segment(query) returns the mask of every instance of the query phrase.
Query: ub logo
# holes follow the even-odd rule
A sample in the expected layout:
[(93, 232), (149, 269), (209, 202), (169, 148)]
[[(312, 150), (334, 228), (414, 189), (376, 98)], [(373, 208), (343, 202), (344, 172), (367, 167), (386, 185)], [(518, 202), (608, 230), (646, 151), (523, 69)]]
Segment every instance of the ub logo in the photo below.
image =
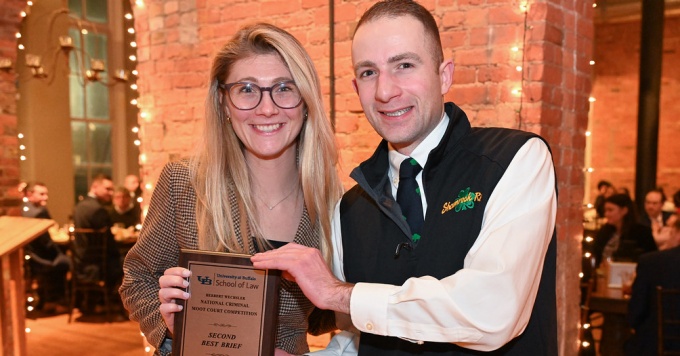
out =
[(197, 276), (197, 279), (201, 284), (206, 285), (212, 285), (213, 281), (212, 280), (209, 276)]

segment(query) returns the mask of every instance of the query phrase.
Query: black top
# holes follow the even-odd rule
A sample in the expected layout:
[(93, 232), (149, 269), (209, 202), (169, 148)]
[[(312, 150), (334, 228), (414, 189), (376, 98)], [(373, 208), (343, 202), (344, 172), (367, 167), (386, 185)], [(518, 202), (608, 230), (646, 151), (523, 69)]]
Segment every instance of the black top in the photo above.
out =
[[(646, 226), (636, 223), (622, 233), (620, 237), (619, 246), (613, 254), (612, 260), (620, 262), (636, 262), (641, 254), (658, 250), (650, 228)], [(610, 224), (605, 224), (598, 232), (595, 239), (593, 251), (598, 267), (602, 259), (602, 254), (607, 244), (616, 232), (616, 228)]]

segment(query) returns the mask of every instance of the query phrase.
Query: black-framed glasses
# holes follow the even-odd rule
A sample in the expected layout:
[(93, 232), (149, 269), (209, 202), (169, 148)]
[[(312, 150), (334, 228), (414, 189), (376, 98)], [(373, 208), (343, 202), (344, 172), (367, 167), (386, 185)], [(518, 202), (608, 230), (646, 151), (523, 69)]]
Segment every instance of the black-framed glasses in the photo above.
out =
[(235, 107), (240, 110), (250, 110), (256, 108), (262, 100), (263, 92), (269, 91), (272, 102), (281, 109), (290, 109), (299, 106), (302, 101), (302, 98), (299, 89), (293, 81), (284, 81), (275, 84), (269, 87), (261, 87), (256, 84), (248, 82), (220, 83), (219, 87), (225, 90), (230, 100)]

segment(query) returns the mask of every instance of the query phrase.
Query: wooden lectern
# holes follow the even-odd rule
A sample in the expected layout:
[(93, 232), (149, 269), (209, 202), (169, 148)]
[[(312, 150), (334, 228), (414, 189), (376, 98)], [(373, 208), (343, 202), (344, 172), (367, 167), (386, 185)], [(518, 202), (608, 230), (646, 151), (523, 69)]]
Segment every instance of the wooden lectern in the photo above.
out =
[(2, 279), (0, 286), (0, 319), (2, 347), (2, 355), (26, 355), (25, 320), (25, 293), (23, 275), (23, 265), (24, 257), (22, 251), (22, 247), (46, 231), (55, 224), (54, 220), (4, 216), (0, 216), (0, 272)]

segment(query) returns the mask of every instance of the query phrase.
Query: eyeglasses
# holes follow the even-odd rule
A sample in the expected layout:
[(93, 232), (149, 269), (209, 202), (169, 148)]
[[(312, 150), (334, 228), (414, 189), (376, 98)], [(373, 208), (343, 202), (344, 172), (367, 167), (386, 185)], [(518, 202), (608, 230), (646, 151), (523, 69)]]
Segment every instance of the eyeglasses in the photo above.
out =
[(230, 100), (235, 107), (240, 110), (250, 110), (256, 108), (262, 100), (263, 92), (269, 91), (270, 97), (275, 105), (283, 109), (290, 109), (299, 106), (302, 101), (302, 98), (299, 89), (293, 81), (284, 81), (275, 84), (269, 87), (261, 87), (253, 83), (248, 82), (220, 83), (218, 86), (226, 91)]

